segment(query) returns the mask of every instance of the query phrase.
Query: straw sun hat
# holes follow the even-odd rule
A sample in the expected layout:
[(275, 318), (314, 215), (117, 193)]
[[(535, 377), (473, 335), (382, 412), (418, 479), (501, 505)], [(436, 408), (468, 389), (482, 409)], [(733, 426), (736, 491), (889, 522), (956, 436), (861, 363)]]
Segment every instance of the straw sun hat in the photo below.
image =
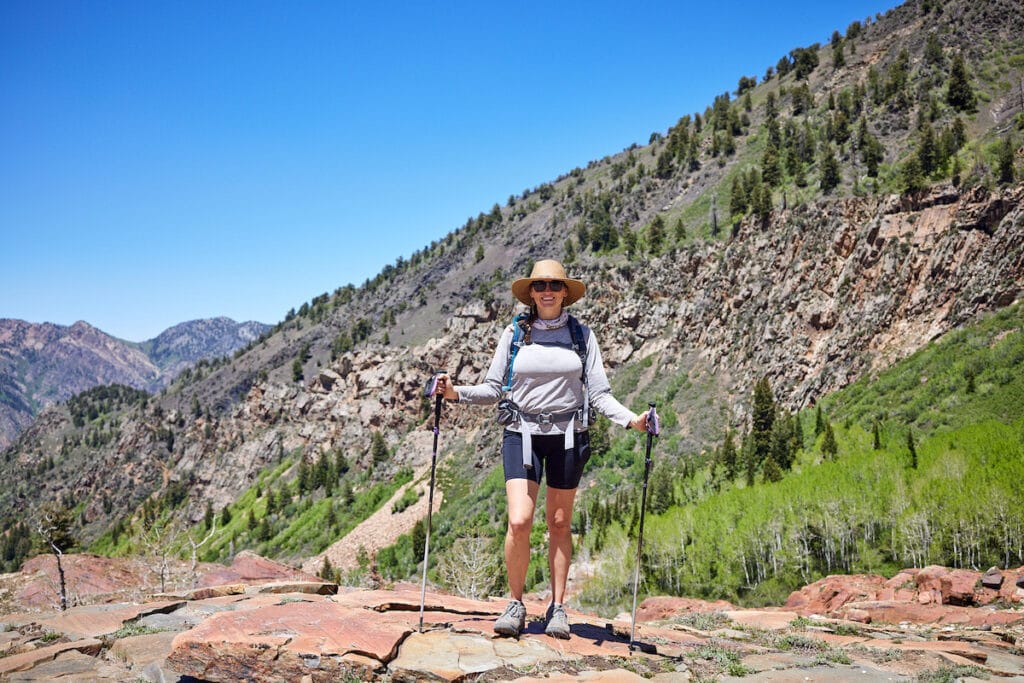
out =
[(541, 260), (534, 264), (531, 274), (528, 278), (522, 278), (513, 282), (511, 289), (516, 299), (527, 305), (531, 305), (533, 302), (530, 296), (531, 283), (538, 280), (547, 281), (561, 281), (565, 283), (567, 290), (567, 295), (564, 301), (563, 305), (567, 306), (582, 298), (586, 290), (585, 284), (578, 280), (568, 278), (561, 263), (555, 260)]

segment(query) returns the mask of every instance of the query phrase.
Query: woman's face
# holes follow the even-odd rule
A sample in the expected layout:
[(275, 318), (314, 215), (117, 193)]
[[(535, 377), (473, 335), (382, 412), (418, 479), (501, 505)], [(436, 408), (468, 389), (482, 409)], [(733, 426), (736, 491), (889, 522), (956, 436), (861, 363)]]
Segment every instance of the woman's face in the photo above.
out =
[(568, 291), (564, 283), (556, 280), (554, 286), (561, 285), (560, 291), (552, 291), (551, 281), (539, 280), (531, 283), (530, 296), (537, 308), (539, 317), (543, 319), (551, 319), (559, 316)]

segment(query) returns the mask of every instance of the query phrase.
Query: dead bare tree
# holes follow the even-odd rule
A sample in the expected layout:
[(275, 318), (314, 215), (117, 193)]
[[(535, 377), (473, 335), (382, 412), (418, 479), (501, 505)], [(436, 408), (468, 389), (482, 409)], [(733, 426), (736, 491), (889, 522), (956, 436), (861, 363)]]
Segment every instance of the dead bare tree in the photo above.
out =
[(171, 563), (174, 558), (173, 549), (181, 532), (179, 525), (164, 523), (154, 523), (142, 531), (139, 541), (144, 550), (149, 568), (159, 579), (160, 593), (166, 592), (166, 586), (170, 573)]
[(42, 506), (38, 511), (35, 517), (35, 530), (45, 546), (46, 550), (54, 554), (57, 566), (60, 609), (64, 612), (68, 607), (66, 579), (62, 561), (64, 552), (74, 546), (75, 540), (70, 532), (71, 524), (71, 514), (67, 508), (56, 503), (50, 503)]
[(451, 551), (441, 558), (437, 567), (439, 575), (445, 585), (456, 593), (465, 597), (476, 599), (485, 597), (493, 587), (499, 573), (498, 552), (488, 547), (490, 540), (479, 536), (459, 537), (453, 544)]
[(192, 531), (187, 531), (186, 536), (191, 548), (191, 582), (192, 588), (197, 587), (198, 581), (197, 569), (198, 561), (198, 550), (212, 538), (216, 531), (216, 520), (214, 520), (205, 536), (198, 542), (193, 536)]

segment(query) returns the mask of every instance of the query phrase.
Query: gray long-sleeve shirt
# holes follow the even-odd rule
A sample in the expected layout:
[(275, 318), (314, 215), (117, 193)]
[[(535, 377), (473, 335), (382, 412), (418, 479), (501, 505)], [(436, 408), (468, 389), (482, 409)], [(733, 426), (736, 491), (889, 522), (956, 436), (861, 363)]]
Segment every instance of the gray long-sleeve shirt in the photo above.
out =
[[(522, 345), (515, 359), (510, 397), (524, 413), (542, 413), (565, 414), (581, 408), (583, 404), (583, 388), (580, 357), (571, 347), (571, 333), (567, 325), (554, 330), (532, 329), (530, 344)], [(628, 426), (637, 416), (612, 396), (596, 337), (588, 326), (583, 326), (583, 334), (586, 341), (586, 367), (589, 397), (592, 408), (620, 426)], [(501, 336), (483, 383), (455, 387), (460, 401), (471, 404), (495, 404), (502, 396), (502, 386), (507, 368), (514, 329), (509, 324)], [(566, 419), (549, 425), (521, 422), (506, 427), (513, 431), (521, 431), (526, 424), (531, 433), (564, 433), (570, 421)], [(587, 428), (577, 420), (574, 424), (576, 432)]]

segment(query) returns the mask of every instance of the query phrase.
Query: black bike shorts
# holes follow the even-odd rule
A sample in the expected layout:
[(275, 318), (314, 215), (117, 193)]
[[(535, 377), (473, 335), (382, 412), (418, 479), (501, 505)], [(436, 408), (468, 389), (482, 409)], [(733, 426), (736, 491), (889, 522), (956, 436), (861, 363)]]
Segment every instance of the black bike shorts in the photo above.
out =
[(564, 434), (542, 435), (531, 435), (533, 468), (526, 468), (523, 463), (522, 434), (505, 429), (503, 436), (502, 451), (505, 480), (526, 479), (539, 483), (547, 467), (547, 485), (552, 488), (561, 489), (576, 489), (581, 479), (584, 467), (590, 456), (589, 432), (581, 432), (574, 435), (574, 449), (564, 449)]

